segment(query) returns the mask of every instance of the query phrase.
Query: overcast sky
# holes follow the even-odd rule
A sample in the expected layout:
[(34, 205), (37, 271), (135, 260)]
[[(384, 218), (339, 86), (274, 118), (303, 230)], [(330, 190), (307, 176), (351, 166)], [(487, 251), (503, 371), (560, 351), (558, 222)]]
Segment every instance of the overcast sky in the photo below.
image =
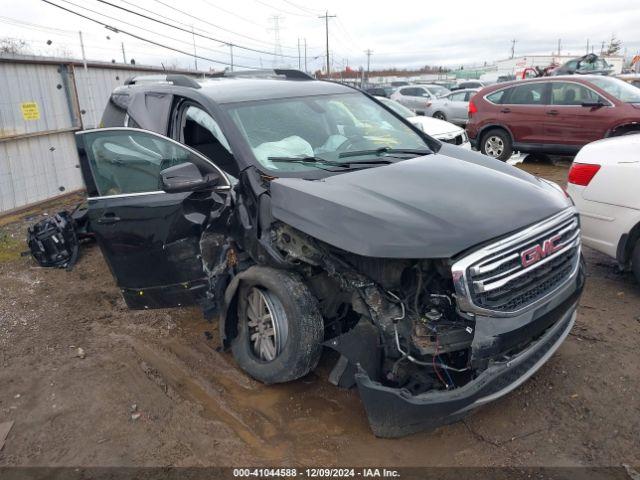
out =
[[(425, 65), (457, 66), (488, 63), (509, 57), (512, 39), (516, 39), (515, 54), (548, 54), (557, 50), (558, 39), (562, 39), (562, 54), (585, 54), (587, 41), (596, 46), (596, 51), (615, 34), (623, 43), (628, 55), (640, 54), (640, 5), (638, 0), (540, 0), (528, 2), (488, 0), (424, 1), (411, 0), (363, 2), (328, 0), (322, 2), (297, 0), (106, 0), (111, 3), (177, 26), (204, 36), (195, 36), (197, 54), (222, 63), (198, 59), (199, 69), (222, 68), (230, 62), (229, 46), (221, 42), (234, 43), (234, 65), (251, 67), (298, 66), (298, 38), (304, 55), (304, 38), (307, 43), (307, 63), (309, 71), (319, 69), (324, 61), (325, 41), (324, 19), (317, 18), (326, 11), (338, 17), (329, 19), (329, 39), (333, 68), (366, 66), (365, 49), (372, 49), (371, 68), (404, 67), (414, 68)], [(128, 60), (134, 58), (138, 64), (194, 66), (194, 58), (152, 45), (61, 10), (40, 0), (0, 0), (0, 36), (27, 40), (32, 54), (80, 56), (78, 29), (83, 31), (87, 58), (122, 62), (121, 42)], [(123, 30), (173, 48), (193, 53), (193, 37), (190, 33), (178, 30), (115, 8), (98, 0), (49, 0), (54, 3)], [(277, 56), (275, 21), (278, 25), (282, 56)]]

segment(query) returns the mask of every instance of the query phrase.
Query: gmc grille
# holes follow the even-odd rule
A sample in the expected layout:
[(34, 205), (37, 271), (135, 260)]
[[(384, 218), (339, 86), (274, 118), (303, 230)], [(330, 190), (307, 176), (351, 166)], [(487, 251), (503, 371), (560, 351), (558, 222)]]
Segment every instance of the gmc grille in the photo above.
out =
[[(464, 301), (470, 309), (488, 313), (493, 312), (508, 314), (522, 310), (545, 298), (566, 283), (576, 271), (580, 260), (580, 236), (579, 221), (574, 209), (569, 209), (550, 219), (528, 228), (466, 257), (455, 264), (453, 270), (457, 294), (464, 297)], [(536, 260), (530, 263), (522, 261), (522, 253), (538, 249)], [(548, 252), (542, 247), (549, 238), (554, 238), (554, 250)]]

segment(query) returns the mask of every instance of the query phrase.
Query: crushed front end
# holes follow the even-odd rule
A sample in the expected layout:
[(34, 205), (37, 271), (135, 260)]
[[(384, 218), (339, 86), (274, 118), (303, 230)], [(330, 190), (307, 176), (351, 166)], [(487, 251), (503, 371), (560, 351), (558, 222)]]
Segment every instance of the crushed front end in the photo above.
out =
[(330, 376), (332, 382), (345, 388), (357, 385), (373, 431), (379, 437), (396, 437), (459, 420), (472, 409), (502, 396), (521, 384), (543, 365), (567, 336), (575, 320), (575, 312), (584, 281), (577, 214), (572, 207), (546, 220), (497, 240), (468, 251), (453, 259), (405, 259), (364, 257), (334, 248), (283, 224), (273, 230), (271, 239), (285, 261), (301, 271), (320, 304), (325, 322), (325, 345), (339, 352), (340, 356)]

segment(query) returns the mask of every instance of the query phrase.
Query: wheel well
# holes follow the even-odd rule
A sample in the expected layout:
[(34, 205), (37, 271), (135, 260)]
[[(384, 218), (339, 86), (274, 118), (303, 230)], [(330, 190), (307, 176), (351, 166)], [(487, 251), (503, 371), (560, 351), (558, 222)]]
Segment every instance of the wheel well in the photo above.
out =
[(498, 125), (489, 125), (491, 126), (484, 127), (481, 131), (479, 137), (478, 135), (479, 141), (480, 143), (484, 141), (484, 138), (489, 131), (494, 130), (501, 130), (505, 132), (510, 138), (513, 143), (513, 136), (512, 136), (510, 131), (505, 127)]
[(622, 236), (618, 244), (616, 257), (619, 264), (624, 268), (628, 267), (636, 244), (640, 238), (640, 222), (631, 229), (629, 233)]
[(608, 132), (607, 137), (611, 137), (624, 135), (633, 132), (640, 132), (640, 123), (632, 123), (620, 125), (614, 128)]

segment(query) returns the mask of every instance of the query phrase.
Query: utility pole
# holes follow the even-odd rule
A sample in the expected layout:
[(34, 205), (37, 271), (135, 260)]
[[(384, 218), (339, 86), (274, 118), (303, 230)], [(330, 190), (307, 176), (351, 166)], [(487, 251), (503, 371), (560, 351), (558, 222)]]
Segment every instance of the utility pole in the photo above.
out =
[(370, 58), (372, 54), (373, 53), (371, 49), (368, 49), (364, 51), (367, 56), (367, 63), (366, 78), (366, 82), (370, 81), (369, 80), (370, 68)]
[(197, 56), (195, 40), (195, 35), (193, 26), (191, 26), (192, 33), (192, 37), (194, 54), (195, 69), (197, 72), (198, 68), (197, 61)]
[(329, 15), (327, 10), (324, 15), (317, 17), (323, 19), (324, 17), (325, 23), (326, 45), (326, 62), (327, 76), (330, 77), (330, 68), (329, 45), (329, 35), (328, 24), (329, 18), (335, 18), (337, 15)]
[[(273, 27), (269, 29), (274, 31), (274, 56), (273, 63), (274, 67), (278, 66), (282, 61), (282, 50), (280, 36), (280, 21), (282, 17), (278, 15), (274, 15), (269, 18), (273, 24)], [(279, 62), (278, 57), (281, 57)]]
[(589, 39), (587, 39), (586, 48), (586, 54), (590, 53), (589, 52)]
[(515, 46), (517, 42), (516, 38), (511, 41), (511, 54), (510, 58), (513, 59), (515, 55)]
[(121, 42), (122, 53), (123, 57), (123, 63), (125, 63), (126, 65), (127, 61), (125, 51), (124, 42)]
[(558, 39), (558, 44), (557, 55), (559, 58), (561, 54), (561, 50), (562, 40), (560, 39)]
[(301, 55), (300, 44), (300, 40), (299, 36), (297, 40), (298, 58), (298, 70), (301, 70)]
[(233, 72), (234, 66), (233, 48), (233, 44), (229, 44), (230, 52), (230, 71)]
[(305, 37), (304, 40), (304, 71), (306, 72), (308, 71), (307, 66), (307, 41)]

